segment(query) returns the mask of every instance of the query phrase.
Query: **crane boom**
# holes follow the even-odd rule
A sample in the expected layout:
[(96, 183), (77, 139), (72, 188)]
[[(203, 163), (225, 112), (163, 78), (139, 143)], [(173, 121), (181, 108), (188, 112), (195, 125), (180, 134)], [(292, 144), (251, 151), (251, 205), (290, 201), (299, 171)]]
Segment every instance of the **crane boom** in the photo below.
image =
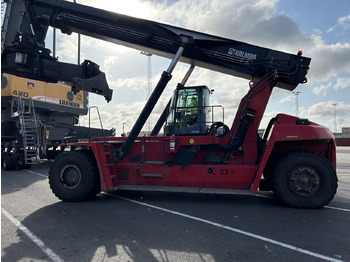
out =
[[(292, 90), (300, 83), (306, 82), (305, 77), (308, 71), (311, 59), (300, 55), (294, 55), (229, 39), (203, 33), (148, 20), (136, 18), (65, 1), (43, 0), (24, 0), (26, 16), (22, 16), (21, 33), (34, 34), (39, 45), (44, 43), (46, 32), (42, 32), (44, 28), (50, 26), (60, 29), (63, 33), (70, 34), (74, 32), (133, 48), (164, 57), (173, 58), (180, 46), (185, 44), (186, 48), (179, 61), (231, 75), (248, 79), (263, 77), (268, 71), (277, 70), (278, 78), (277, 86), (285, 89)], [(33, 33), (30, 25), (32, 25)]]

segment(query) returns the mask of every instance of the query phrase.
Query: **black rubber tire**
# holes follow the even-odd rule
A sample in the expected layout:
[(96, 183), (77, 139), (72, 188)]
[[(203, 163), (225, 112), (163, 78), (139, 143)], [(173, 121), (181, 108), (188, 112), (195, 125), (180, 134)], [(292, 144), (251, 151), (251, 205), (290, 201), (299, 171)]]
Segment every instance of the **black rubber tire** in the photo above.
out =
[(10, 156), (6, 156), (2, 164), (3, 169), (6, 170), (13, 170), (17, 168), (18, 166), (18, 158), (14, 155)]
[(14, 169), (13, 158), (14, 157), (9, 156), (5, 156), (5, 157), (2, 162), (2, 166), (4, 170), (9, 171), (7, 170), (12, 170)]
[(280, 159), (277, 162), (271, 177), (273, 186), (273, 190), (276, 198), (286, 206), (298, 208), (320, 208), (329, 203), (333, 198), (336, 193), (337, 187), (337, 178), (335, 170), (329, 161), (323, 156), (310, 151), (302, 150), (290, 152)]
[(97, 165), (91, 154), (85, 150), (78, 150), (63, 153), (57, 157), (49, 171), (49, 182), (52, 192), (61, 200), (69, 202), (76, 202), (85, 200), (95, 195), (100, 192), (100, 180)]

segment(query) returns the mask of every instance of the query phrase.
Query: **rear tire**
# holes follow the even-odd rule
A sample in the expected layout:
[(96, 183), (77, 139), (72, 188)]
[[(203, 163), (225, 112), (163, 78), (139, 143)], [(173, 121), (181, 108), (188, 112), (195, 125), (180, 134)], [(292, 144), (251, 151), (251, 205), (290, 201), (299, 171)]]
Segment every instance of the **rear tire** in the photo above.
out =
[(6, 156), (3, 160), (2, 165), (3, 169), (7, 171), (12, 169), (12, 158), (10, 156)]
[(333, 198), (337, 189), (337, 177), (334, 168), (326, 158), (313, 152), (301, 150), (291, 152), (284, 156), (277, 162), (271, 177), (273, 186), (273, 190), (276, 198), (286, 206), (300, 208), (320, 208), (329, 203)]
[(83, 151), (71, 151), (60, 155), (54, 162), (49, 171), (49, 183), (53, 193), (60, 199), (64, 201), (73, 202), (82, 201), (95, 195), (100, 192), (100, 180), (97, 166), (95, 161), (89, 153), (90, 152), (81, 150)]
[(3, 159), (2, 165), (3, 169), (7, 171), (16, 169), (18, 164), (18, 161), (16, 157), (14, 156), (5, 156), (4, 161)]

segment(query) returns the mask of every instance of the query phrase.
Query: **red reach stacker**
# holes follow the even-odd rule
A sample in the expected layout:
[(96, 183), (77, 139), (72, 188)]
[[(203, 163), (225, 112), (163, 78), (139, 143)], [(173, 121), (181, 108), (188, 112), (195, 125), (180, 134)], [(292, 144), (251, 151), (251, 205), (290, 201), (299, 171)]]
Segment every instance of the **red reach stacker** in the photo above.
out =
[[(277, 114), (268, 124), (262, 137), (257, 132), (273, 88), (281, 88), (292, 91), (300, 84), (305, 83), (311, 59), (303, 56), (301, 51), (294, 55), (237, 41), (147, 20), (130, 17), (64, 1), (42, 0), (24, 0), (26, 15), (21, 24), (29, 23), (34, 30), (27, 33), (34, 39), (43, 39), (48, 26), (55, 27), (68, 34), (75, 32), (112, 42), (171, 59), (169, 66), (163, 73), (153, 92), (127, 137), (116, 137), (94, 138), (89, 141), (63, 144), (66, 149), (54, 162), (49, 172), (49, 183), (54, 194), (63, 201), (82, 201), (102, 191), (119, 190), (141, 190), (225, 194), (254, 194), (261, 190), (272, 190), (279, 201), (287, 206), (302, 208), (318, 208), (327, 204), (333, 199), (337, 188), (335, 140), (331, 132), (326, 128), (308, 120), (284, 114)], [(206, 85), (186, 86), (186, 82), (196, 66), (249, 80), (249, 90), (241, 101), (231, 127), (226, 126), (223, 117), (223, 107), (209, 104), (209, 97), (212, 91)], [(149, 136), (139, 136), (140, 132), (170, 79), (178, 61), (189, 64), (189, 70), (176, 88), (171, 99), (162, 113)], [(95, 91), (110, 100), (111, 92), (104, 94), (104, 88)], [(74, 91), (84, 90), (84, 85), (72, 84)], [(16, 73), (15, 65), (7, 63), (12, 73)]]

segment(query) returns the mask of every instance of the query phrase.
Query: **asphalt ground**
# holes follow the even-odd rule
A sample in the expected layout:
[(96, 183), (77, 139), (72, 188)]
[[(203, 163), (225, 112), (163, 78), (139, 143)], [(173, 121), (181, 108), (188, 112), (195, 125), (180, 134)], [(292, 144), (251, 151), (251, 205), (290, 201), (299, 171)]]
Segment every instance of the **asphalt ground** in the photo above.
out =
[(67, 203), (59, 201), (50, 190), (47, 177), (50, 163), (33, 166), (31, 170), (1, 171), (2, 214), (1, 219), (1, 262), (24, 261), (252, 261), (350, 261), (350, 147), (338, 147), (337, 154), (338, 191), (333, 201), (322, 209), (310, 210), (287, 208), (279, 204), (273, 197), (272, 193), (266, 192), (255, 195), (238, 196), (234, 195), (202, 195), (192, 194), (119, 191), (100, 194), (91, 200), (80, 203)]

